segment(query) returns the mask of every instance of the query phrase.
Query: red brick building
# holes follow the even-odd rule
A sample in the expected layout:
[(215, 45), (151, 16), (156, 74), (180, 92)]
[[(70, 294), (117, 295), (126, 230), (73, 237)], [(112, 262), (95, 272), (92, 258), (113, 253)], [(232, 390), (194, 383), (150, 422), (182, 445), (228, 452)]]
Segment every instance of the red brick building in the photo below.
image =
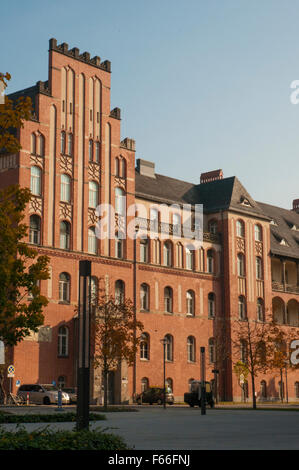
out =
[[(212, 369), (219, 368), (219, 393), (222, 400), (241, 399), (241, 390), (229, 359), (218, 361), (218, 343), (230, 343), (232, 322), (244, 317), (262, 322), (269, 313), (287, 330), (291, 325), (299, 329), (299, 211), (295, 201), (293, 210), (289, 211), (254, 201), (236, 177), (224, 178), (221, 170), (201, 174), (200, 182), (196, 185), (157, 174), (153, 163), (138, 159), (135, 166), (135, 141), (128, 138), (121, 140), (120, 109), (110, 109), (110, 62), (94, 57), (51, 39), (49, 43), (49, 79), (9, 96), (12, 100), (22, 95), (31, 97), (34, 111), (31, 120), (25, 123), (19, 134), (22, 149), (19, 154), (0, 158), (0, 186), (15, 183), (30, 187), (33, 195), (27, 211), (27, 222), (30, 228), (28, 242), (36, 245), (38, 252), (49, 256), (51, 261), (51, 278), (41, 283), (41, 290), (50, 300), (45, 312), (45, 325), (15, 348), (10, 358), (16, 369), (16, 378), (23, 383), (50, 383), (54, 380), (69, 386), (76, 386), (76, 308), (78, 296), (78, 266), (81, 259), (91, 259), (94, 286), (100, 281), (110, 292), (136, 299), (137, 316), (144, 323), (144, 335), (136, 361), (135, 371), (123, 364), (109, 377), (109, 400), (115, 403), (131, 401), (133, 394), (150, 385), (163, 386), (163, 348), (161, 341), (166, 335), (169, 341), (167, 348), (166, 375), (177, 401), (181, 402), (190, 380), (200, 378), (199, 346), (205, 346), (207, 353), (207, 379), (213, 379)], [(95, 210), (99, 203), (114, 205), (117, 221), (122, 217), (122, 195), (126, 198), (126, 207), (141, 203), (137, 221), (140, 232), (146, 233), (153, 229), (146, 239), (137, 238), (135, 261), (134, 242), (129, 236), (122, 240), (119, 228), (115, 238), (98, 240), (95, 233), (97, 218)], [(178, 231), (182, 224), (182, 208), (184, 204), (203, 204), (203, 242), (200, 248), (191, 251), (192, 237)], [(257, 399), (278, 399), (282, 389), (279, 385), (280, 373), (257, 377)], [(299, 400), (299, 373), (287, 370), (288, 400)], [(92, 373), (92, 394), (94, 400), (102, 400), (101, 371)], [(169, 221), (164, 218), (161, 205), (177, 205)], [(134, 212), (127, 217), (126, 224), (132, 223)], [(285, 371), (283, 371), (285, 393), (286, 397)]]

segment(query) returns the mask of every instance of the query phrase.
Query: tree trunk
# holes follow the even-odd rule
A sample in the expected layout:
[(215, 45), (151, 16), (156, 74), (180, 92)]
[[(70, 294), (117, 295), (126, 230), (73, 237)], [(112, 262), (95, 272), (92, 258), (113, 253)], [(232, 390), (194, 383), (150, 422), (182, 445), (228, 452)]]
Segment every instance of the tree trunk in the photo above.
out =
[(0, 371), (0, 403), (2, 404), (6, 404), (6, 394), (4, 386), (4, 382), (5, 376), (3, 371)]
[(107, 411), (108, 399), (108, 370), (104, 369), (103, 373), (104, 377), (104, 410)]
[(251, 376), (252, 386), (253, 402), (253, 409), (256, 409), (257, 408), (256, 404), (255, 387), (255, 382), (254, 375), (252, 372)]

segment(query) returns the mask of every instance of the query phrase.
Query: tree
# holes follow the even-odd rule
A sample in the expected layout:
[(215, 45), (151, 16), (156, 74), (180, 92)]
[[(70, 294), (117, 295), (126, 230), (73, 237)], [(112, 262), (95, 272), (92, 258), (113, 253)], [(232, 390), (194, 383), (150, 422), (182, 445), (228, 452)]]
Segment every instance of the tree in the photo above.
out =
[(140, 341), (138, 335), (143, 329), (143, 324), (135, 319), (133, 303), (127, 299), (116, 299), (111, 296), (105, 294), (101, 294), (97, 302), (94, 320), (94, 337), (95, 343), (94, 366), (101, 367), (104, 381), (104, 408), (107, 409), (108, 387), (107, 388), (108, 372), (116, 370), (121, 361), (125, 360), (129, 366), (134, 364), (138, 345)]
[(273, 370), (277, 363), (277, 357), (276, 355), (277, 345), (286, 340), (287, 335), (284, 330), (273, 322), (261, 322), (252, 320), (248, 319), (235, 321), (232, 332), (232, 356), (235, 366), (241, 363), (248, 371), (251, 381), (252, 389), (253, 409), (256, 409), (256, 395), (255, 378), (260, 373), (264, 373), (269, 370)]
[[(23, 127), (23, 121), (30, 118), (32, 110), (32, 103), (30, 97), (19, 97), (15, 102), (9, 99), (6, 95), (4, 99), (4, 104), (0, 104), (0, 151), (1, 155), (16, 154), (21, 148), (16, 132), (19, 128)], [(0, 92), (7, 87), (7, 83), (11, 78), (10, 73), (2, 74), (0, 72)]]
[[(29, 188), (20, 188), (17, 184), (0, 191), (0, 224), (1, 228), (0, 235), (0, 338), (6, 347), (14, 346), (21, 341), (32, 332), (37, 332), (44, 320), (43, 309), (48, 303), (46, 297), (40, 294), (39, 282), (49, 278), (48, 264), (50, 259), (46, 256), (39, 256), (36, 250), (23, 241), (28, 229), (27, 225), (22, 223), (25, 208), (30, 199), (31, 195)], [(6, 394), (2, 387), (2, 393)]]

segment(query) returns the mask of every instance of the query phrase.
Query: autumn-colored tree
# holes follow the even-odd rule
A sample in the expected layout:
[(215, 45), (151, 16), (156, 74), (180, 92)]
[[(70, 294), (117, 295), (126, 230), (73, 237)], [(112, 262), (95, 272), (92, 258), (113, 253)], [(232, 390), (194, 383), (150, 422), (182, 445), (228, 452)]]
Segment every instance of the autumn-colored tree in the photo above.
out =
[(122, 360), (125, 360), (129, 366), (134, 364), (138, 345), (140, 341), (139, 333), (143, 330), (143, 324), (135, 318), (133, 305), (130, 299), (115, 299), (114, 297), (104, 294), (100, 294), (96, 306), (96, 311), (94, 319), (94, 333), (95, 343), (94, 366), (101, 368), (104, 382), (104, 408), (107, 409), (108, 393), (107, 381), (109, 372), (116, 370)]
[(0, 224), (1, 228), (0, 235), (0, 340), (4, 342), (5, 347), (16, 345), (32, 332), (37, 332), (44, 320), (43, 311), (48, 302), (45, 296), (40, 295), (39, 282), (49, 278), (49, 272), (48, 268), (49, 258), (45, 256), (39, 256), (36, 250), (31, 247), (24, 241), (28, 228), (26, 224), (22, 223), (24, 216), (24, 210), (30, 199), (31, 195), (29, 188), (20, 188), (17, 184), (0, 191)]
[[(0, 155), (8, 155), (17, 153), (21, 149), (20, 144), (16, 134), (16, 131), (23, 126), (23, 121), (30, 119), (32, 108), (32, 103), (30, 97), (20, 97), (15, 101), (10, 100), (7, 96), (5, 96), (3, 105), (0, 101)], [(0, 92), (7, 87), (7, 83), (11, 78), (9, 73), (4, 74), (0, 73)]]
[(244, 367), (248, 369), (248, 374), (251, 380), (252, 391), (253, 409), (256, 409), (255, 379), (258, 374), (271, 370), (276, 367), (275, 356), (277, 348), (277, 344), (285, 341), (286, 335), (284, 330), (273, 322), (262, 322), (253, 320), (247, 319), (235, 321), (232, 332), (232, 356), (234, 365), (243, 363)]

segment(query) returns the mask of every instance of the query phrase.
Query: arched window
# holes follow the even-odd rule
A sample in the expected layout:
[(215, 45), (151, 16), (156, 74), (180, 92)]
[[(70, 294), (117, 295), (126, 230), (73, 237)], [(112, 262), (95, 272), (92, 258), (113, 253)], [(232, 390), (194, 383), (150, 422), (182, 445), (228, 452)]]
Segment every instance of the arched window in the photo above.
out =
[(61, 389), (65, 388), (66, 384), (66, 377), (64, 376), (59, 376), (57, 381), (57, 385), (59, 389)]
[(188, 362), (195, 362), (195, 339), (193, 336), (189, 336), (187, 339), (187, 354)]
[(240, 237), (244, 238), (245, 236), (245, 225), (243, 221), (241, 220), (237, 220), (236, 225), (236, 232), (238, 237)]
[(144, 238), (140, 239), (140, 261), (143, 262), (147, 263), (149, 260), (149, 241), (147, 238)]
[(91, 305), (95, 307), (97, 305), (98, 301), (98, 289), (99, 287), (98, 282), (98, 278), (95, 276), (91, 276)]
[(73, 155), (73, 136), (72, 134), (68, 134), (68, 155), (71, 156)]
[(65, 148), (66, 144), (65, 133), (63, 130), (61, 133), (61, 154), (65, 154)]
[(207, 255), (207, 272), (210, 273), (214, 273), (214, 254), (213, 250), (208, 250)]
[(60, 248), (69, 250), (70, 248), (70, 223), (66, 221), (62, 221), (61, 223), (60, 221)]
[(144, 284), (141, 284), (140, 293), (140, 306), (141, 310), (148, 311), (149, 309), (149, 287), (146, 283), (142, 283)]
[(237, 268), (238, 276), (241, 277), (245, 277), (245, 258), (243, 254), (241, 253), (239, 253), (237, 257)]
[(212, 364), (216, 362), (216, 356), (215, 343), (215, 339), (213, 338), (209, 338), (208, 344), (209, 352), (209, 362)]
[(194, 378), (192, 378), (188, 380), (188, 392), (191, 393), (192, 383), (194, 380)]
[(126, 208), (126, 198), (124, 190), (118, 187), (116, 188), (115, 189), (115, 210), (116, 214), (118, 214), (122, 216), (125, 216)]
[(59, 301), (69, 303), (70, 301), (70, 275), (64, 272), (59, 275)]
[(121, 232), (117, 232), (115, 236), (115, 257), (121, 259), (124, 257), (124, 234)]
[(177, 243), (176, 246), (176, 255), (177, 267), (182, 268), (183, 268), (183, 245), (181, 243)]
[(166, 384), (166, 393), (172, 393), (173, 391), (173, 379), (171, 378), (167, 378), (166, 381), (165, 386)]
[(98, 163), (100, 162), (100, 146), (99, 142), (96, 142), (95, 145), (95, 162)]
[(171, 287), (165, 287), (164, 292), (164, 311), (168, 313), (172, 313), (173, 311), (173, 292)]
[(263, 242), (262, 241), (263, 237), (262, 236), (262, 227), (260, 225), (256, 224), (254, 228), (255, 237), (255, 241)]
[(125, 178), (126, 176), (126, 161), (123, 157), (120, 161), (120, 177)]
[(61, 176), (61, 201), (65, 202), (70, 203), (71, 199), (71, 179), (69, 175), (63, 174)]
[(248, 360), (248, 349), (246, 340), (243, 340), (243, 338), (240, 342), (240, 359), (243, 364), (247, 364)]
[(120, 280), (117, 280), (115, 284), (115, 302), (116, 304), (120, 304), (124, 303), (125, 297), (125, 286), (124, 281)]
[(99, 187), (98, 183), (94, 181), (90, 181), (89, 184), (89, 207), (92, 208), (96, 208), (98, 204), (99, 200)]
[(35, 244), (39, 245), (41, 241), (41, 218), (37, 215), (31, 215), (30, 218), (29, 238), (29, 243)]
[(195, 252), (193, 248), (195, 248), (194, 247), (190, 245), (186, 247), (186, 269), (193, 270), (194, 268), (194, 256)]
[(299, 383), (298, 381), (294, 383), (295, 387), (295, 397), (298, 398), (299, 398)]
[(267, 353), (266, 344), (264, 341), (259, 341), (257, 344), (257, 353), (259, 360), (260, 364), (266, 364), (267, 357)]
[(32, 166), (31, 169), (30, 189), (32, 194), (36, 196), (41, 196), (41, 178), (42, 172), (40, 168), (36, 166)]
[(61, 326), (58, 331), (58, 356), (63, 357), (68, 356), (68, 352), (69, 334), (68, 328), (65, 326)]
[(173, 361), (173, 339), (172, 335), (168, 334), (166, 336), (165, 334), (164, 340), (166, 341), (165, 350), (165, 360), (168, 361)]
[(36, 153), (36, 136), (33, 132), (31, 135), (31, 153), (35, 155)]
[(218, 230), (218, 222), (216, 220), (212, 220), (208, 222), (208, 231), (212, 234), (217, 234)]
[(263, 379), (260, 383), (260, 393), (261, 399), (266, 399), (267, 397), (267, 387), (265, 379), (264, 381)]
[(116, 157), (115, 160), (115, 176), (118, 177), (120, 176), (120, 162), (118, 157)]
[(188, 290), (186, 294), (186, 305), (187, 315), (194, 316), (195, 314), (195, 295), (193, 290)]
[(244, 296), (239, 296), (238, 301), (238, 307), (239, 319), (242, 320), (246, 320), (247, 316), (246, 300)]
[(140, 358), (145, 360), (149, 360), (150, 356), (150, 338), (148, 333), (142, 333), (140, 344)]
[(147, 390), (148, 390), (149, 386), (149, 379), (145, 377), (144, 376), (141, 380), (141, 392), (143, 392)]
[(89, 161), (93, 161), (93, 141), (91, 140), (89, 140)]
[(209, 293), (208, 296), (208, 317), (210, 318), (214, 318), (215, 316), (215, 294), (213, 293)]
[(38, 137), (38, 155), (40, 156), (44, 156), (45, 154), (45, 141), (44, 136), (40, 134)]
[(258, 321), (259, 321), (263, 322), (265, 320), (264, 311), (264, 302), (262, 298), (258, 298), (257, 301), (257, 317)]
[(165, 241), (163, 247), (163, 264), (166, 266), (172, 266), (172, 243), (169, 241)]
[(262, 259), (260, 257), (256, 257), (256, 279), (258, 280), (262, 280), (263, 278), (263, 270)]
[(88, 230), (88, 252), (93, 254), (97, 254), (97, 241), (95, 231), (95, 227), (90, 227)]

